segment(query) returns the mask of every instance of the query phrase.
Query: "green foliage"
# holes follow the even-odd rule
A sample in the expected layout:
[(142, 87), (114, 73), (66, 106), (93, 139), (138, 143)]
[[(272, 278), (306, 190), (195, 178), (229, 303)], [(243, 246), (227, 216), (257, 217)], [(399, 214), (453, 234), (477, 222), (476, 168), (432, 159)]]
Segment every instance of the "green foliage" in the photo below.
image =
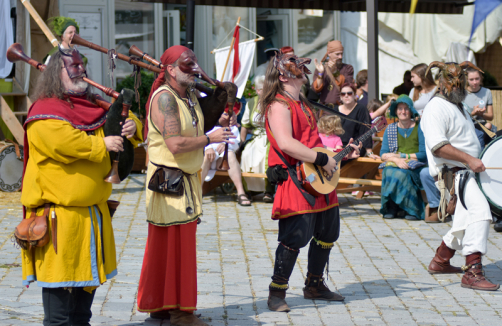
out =
[(76, 30), (76, 33), (79, 34), (79, 25), (76, 21), (75, 19), (68, 17), (61, 16), (58, 16), (50, 18), (48, 23), (52, 30), (55, 34), (61, 37), (66, 29), (70, 26), (75, 26)]
[[(154, 74), (149, 72), (145, 72), (141, 69), (141, 84), (138, 90), (140, 97), (140, 101), (139, 105), (134, 101), (131, 107), (131, 111), (141, 118), (146, 118), (146, 113), (145, 106), (149, 96), (151, 88), (155, 79)], [(120, 92), (124, 88), (134, 90), (134, 76), (128, 76), (117, 85), (117, 91)]]
[(246, 84), (245, 91), (244, 89), (243, 95), (245, 98), (250, 99), (256, 96), (258, 96), (257, 95), (254, 83), (250, 80), (248, 80)]
[(498, 86), (498, 84), (496, 78), (487, 71), (484, 71), (483, 78), (483, 86), (485, 87)]

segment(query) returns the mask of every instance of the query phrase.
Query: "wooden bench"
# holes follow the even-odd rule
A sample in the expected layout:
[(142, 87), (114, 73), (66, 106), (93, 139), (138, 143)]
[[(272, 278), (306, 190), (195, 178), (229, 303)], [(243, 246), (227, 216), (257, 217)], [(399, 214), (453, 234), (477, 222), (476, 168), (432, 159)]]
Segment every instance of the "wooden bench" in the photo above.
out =
[[(341, 170), (339, 182), (337, 188), (337, 192), (343, 193), (355, 191), (359, 191), (357, 197), (361, 199), (365, 191), (380, 191), (382, 182), (378, 172), (378, 165), (383, 161), (366, 158), (359, 158), (346, 164)], [(204, 182), (203, 187), (203, 196), (224, 183), (228, 183), (232, 182), (227, 171), (216, 171), (214, 178), (209, 182)], [(266, 174), (241, 172), (241, 177), (262, 178), (267, 178)], [(355, 184), (361, 185), (357, 187), (348, 187), (349, 185), (353, 185)], [(368, 174), (366, 179), (362, 179), (360, 178), (366, 174)]]
[[(339, 183), (336, 189), (338, 193), (344, 193), (356, 191), (358, 192), (356, 196), (359, 199), (363, 197), (366, 191), (375, 191), (380, 192), (382, 182), (381, 173), (377, 168), (382, 161), (364, 157), (361, 157), (346, 164), (341, 170)], [(210, 181), (203, 184), (203, 196), (225, 183), (232, 183), (231, 179), (226, 171), (216, 171), (214, 178)], [(373, 137), (373, 147), (372, 149), (375, 154), (379, 155), (383, 139), (384, 129)], [(242, 172), (242, 177), (261, 178), (267, 178), (266, 174), (248, 173)], [(394, 122), (394, 119), (387, 119), (388, 123)], [(348, 186), (358, 184), (357, 188)], [(363, 175), (367, 178), (362, 179)]]

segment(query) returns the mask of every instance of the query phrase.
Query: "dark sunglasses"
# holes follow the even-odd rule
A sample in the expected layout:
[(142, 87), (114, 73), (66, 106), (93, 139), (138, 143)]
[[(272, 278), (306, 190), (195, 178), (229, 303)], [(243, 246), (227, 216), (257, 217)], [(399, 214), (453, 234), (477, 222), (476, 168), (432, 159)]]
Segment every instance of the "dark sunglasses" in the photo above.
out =
[(353, 94), (353, 92), (348, 92), (346, 93), (344, 92), (339, 93), (342, 95), (340, 96), (343, 96), (347, 95), (352, 96)]

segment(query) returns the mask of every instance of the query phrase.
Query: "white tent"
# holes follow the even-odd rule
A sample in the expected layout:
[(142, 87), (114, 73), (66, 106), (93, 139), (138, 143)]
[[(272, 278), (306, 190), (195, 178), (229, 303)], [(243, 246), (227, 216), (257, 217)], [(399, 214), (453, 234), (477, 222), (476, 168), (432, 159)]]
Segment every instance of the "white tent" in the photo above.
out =
[[(415, 64), (446, 60), (447, 53), (453, 42), (468, 45), (474, 10), (474, 6), (465, 6), (463, 15), (429, 14), (417, 14), (413, 15), (397, 13), (379, 13), (379, 63), (380, 93), (391, 93), (393, 88), (402, 83), (403, 73)], [(345, 49), (344, 62), (352, 64), (356, 73), (362, 69), (367, 69), (367, 41), (366, 12), (345, 12), (341, 15), (341, 39)], [(502, 33), (502, 6), (498, 6), (478, 28), (474, 34), (470, 47), (475, 52), (483, 52), (486, 47), (498, 40)], [(458, 50), (455, 57), (458, 58)]]

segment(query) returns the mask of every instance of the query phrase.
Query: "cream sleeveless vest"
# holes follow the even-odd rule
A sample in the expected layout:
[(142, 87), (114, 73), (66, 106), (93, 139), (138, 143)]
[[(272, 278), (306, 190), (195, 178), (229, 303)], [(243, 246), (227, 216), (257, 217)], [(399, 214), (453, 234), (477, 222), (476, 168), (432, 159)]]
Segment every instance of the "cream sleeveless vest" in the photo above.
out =
[[(168, 148), (158, 128), (154, 123), (151, 117), (152, 107), (151, 102), (148, 117), (149, 126), (148, 135), (148, 150), (149, 160), (147, 174), (147, 185), (157, 167), (153, 163), (170, 167), (178, 168), (191, 176), (184, 177), (185, 187), (185, 195), (178, 197), (166, 195), (151, 191), (146, 186), (147, 221), (155, 225), (162, 226), (168, 226), (188, 223), (196, 220), (202, 213), (202, 191), (199, 171), (203, 162), (203, 148), (186, 153), (172, 154)], [(192, 117), (188, 105), (188, 100), (180, 98), (178, 94), (166, 84), (157, 89), (152, 96), (152, 102), (156, 95), (163, 91), (167, 91), (173, 94), (176, 99), (180, 115), (181, 131), (181, 137), (195, 137), (204, 135), (204, 118), (198, 101), (194, 93), (188, 92), (192, 102), (196, 104), (195, 109), (198, 119), (198, 124), (194, 127), (192, 121)], [(186, 210), (189, 206), (193, 209), (192, 215)]]

